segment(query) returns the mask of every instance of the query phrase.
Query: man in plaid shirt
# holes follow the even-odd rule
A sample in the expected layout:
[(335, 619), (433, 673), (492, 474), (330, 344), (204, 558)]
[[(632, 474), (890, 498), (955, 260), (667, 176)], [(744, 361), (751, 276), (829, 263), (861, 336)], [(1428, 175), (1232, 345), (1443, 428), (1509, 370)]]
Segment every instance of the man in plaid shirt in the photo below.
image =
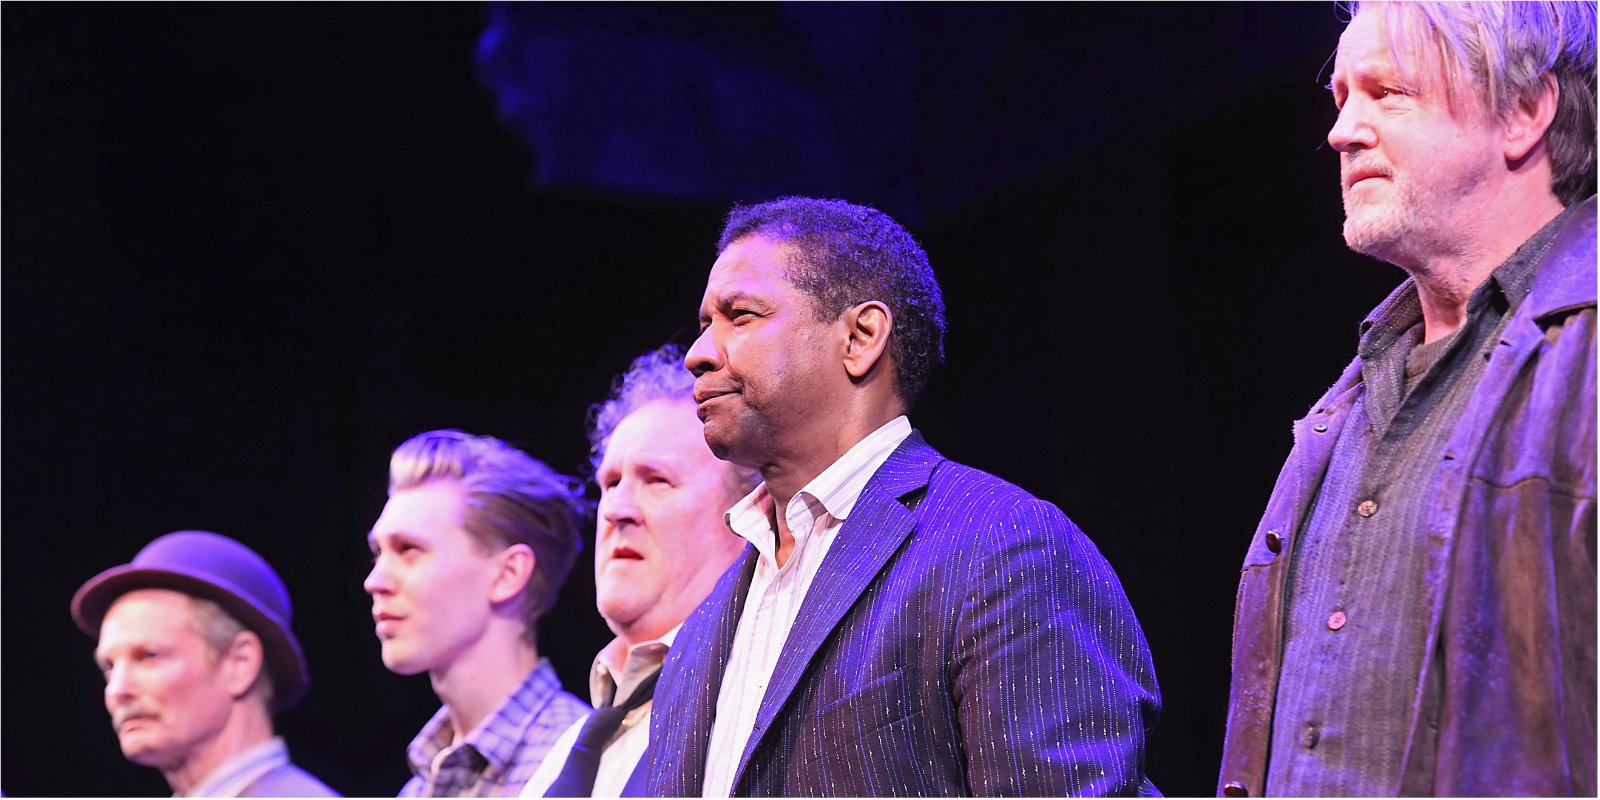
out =
[(385, 666), (404, 676), (426, 671), (443, 705), (407, 748), (412, 775), (401, 796), (476, 797), (516, 795), (563, 731), (590, 709), (563, 689), (549, 661), (540, 656), (536, 640), (536, 621), (551, 608), (575, 561), (586, 514), (577, 482), (557, 474), (538, 461), (497, 439), (448, 430), (419, 434), (398, 447), (391, 458), (388, 502), (368, 536), (375, 563), (363, 586), (373, 599), (373, 616)]

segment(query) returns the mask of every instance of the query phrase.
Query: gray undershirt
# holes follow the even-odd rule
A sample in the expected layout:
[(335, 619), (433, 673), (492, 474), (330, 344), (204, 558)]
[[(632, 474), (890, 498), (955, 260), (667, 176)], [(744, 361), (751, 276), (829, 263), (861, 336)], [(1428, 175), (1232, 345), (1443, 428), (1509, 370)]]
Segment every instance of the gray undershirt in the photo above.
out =
[(1437, 670), (1431, 654), (1424, 653), (1428, 623), (1424, 596), (1427, 550), (1426, 522), (1435, 469), (1480, 377), (1509, 311), (1526, 296), (1534, 271), (1567, 214), (1563, 213), (1533, 236), (1469, 298), (1465, 324), (1447, 338), (1423, 346), (1420, 302), (1413, 287), (1381, 306), (1363, 323), (1359, 348), (1363, 384), (1335, 444), (1330, 465), (1293, 549), (1287, 588), (1283, 658), (1276, 698), (1266, 791), (1269, 796), (1391, 796), (1397, 793), (1424, 658)]

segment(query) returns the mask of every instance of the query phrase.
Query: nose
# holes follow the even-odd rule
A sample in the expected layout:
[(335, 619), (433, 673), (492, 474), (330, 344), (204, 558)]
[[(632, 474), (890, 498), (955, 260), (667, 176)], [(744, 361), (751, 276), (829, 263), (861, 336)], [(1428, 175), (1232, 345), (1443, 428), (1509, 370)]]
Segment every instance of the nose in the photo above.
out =
[(133, 696), (132, 685), (126, 666), (123, 662), (117, 662), (106, 672), (105, 703), (108, 711), (113, 711)]
[(387, 594), (391, 592), (391, 586), (390, 577), (386, 568), (386, 555), (380, 554), (375, 560), (372, 568), (364, 580), (363, 589), (370, 595)]
[(598, 511), (603, 521), (613, 528), (628, 524), (638, 524), (640, 520), (638, 507), (633, 496), (633, 487), (635, 482), (631, 479), (623, 479), (602, 492)]
[(1350, 153), (1375, 146), (1375, 132), (1367, 118), (1369, 103), (1358, 93), (1352, 92), (1340, 109), (1337, 118), (1328, 133), (1327, 140), (1330, 146), (1342, 153)]
[(687, 369), (697, 377), (709, 372), (714, 371), (720, 367), (716, 344), (712, 332), (712, 327), (708, 326), (693, 343), (685, 355), (684, 364)]

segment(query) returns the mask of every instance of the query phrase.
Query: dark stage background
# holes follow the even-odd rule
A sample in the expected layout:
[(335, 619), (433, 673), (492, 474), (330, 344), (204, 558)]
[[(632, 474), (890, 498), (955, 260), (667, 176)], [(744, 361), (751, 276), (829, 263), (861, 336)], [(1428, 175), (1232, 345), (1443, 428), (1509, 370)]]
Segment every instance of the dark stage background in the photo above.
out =
[[(1341, 23), (1331, 3), (1256, 6), (682, 6), (6, 5), (3, 16), (3, 512), (0, 788), (10, 795), (166, 795), (160, 775), (124, 762), (106, 719), (91, 644), (69, 621), (67, 602), (78, 584), (170, 529), (209, 528), (246, 541), (283, 571), (315, 682), (308, 702), (279, 720), (298, 762), (348, 794), (391, 795), (407, 777), (403, 747), (437, 705), (425, 678), (392, 676), (380, 663), (361, 582), (369, 563), (363, 536), (382, 506), (388, 450), (417, 431), (448, 425), (507, 438), (569, 474), (585, 464), (584, 413), (631, 357), (670, 338), (686, 343), (726, 205), (787, 192), (838, 194), (897, 213), (925, 243), (949, 302), (948, 362), (911, 418), (937, 448), (1060, 504), (1114, 564), (1149, 637), (1166, 703), (1148, 771), (1169, 795), (1210, 794), (1220, 753), (1236, 570), (1289, 442), (1289, 423), (1332, 381), (1353, 351), (1355, 325), (1401, 275), (1343, 250), (1335, 156), (1322, 142), (1334, 113), (1322, 85)], [(588, 661), (605, 640), (586, 555), (543, 636), (566, 684), (581, 694)], [(679, 60), (699, 77), (668, 87)], [(489, 24), (500, 39), (474, 59)]]

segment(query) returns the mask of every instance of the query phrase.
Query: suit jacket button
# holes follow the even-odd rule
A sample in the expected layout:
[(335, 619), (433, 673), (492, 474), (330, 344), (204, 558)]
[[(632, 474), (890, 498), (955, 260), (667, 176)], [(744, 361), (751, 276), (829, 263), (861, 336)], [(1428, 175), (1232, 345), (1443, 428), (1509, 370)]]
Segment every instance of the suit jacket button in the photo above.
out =
[(1265, 543), (1268, 549), (1275, 554), (1281, 553), (1283, 543), (1281, 535), (1274, 531), (1268, 531), (1265, 536)]
[(1237, 781), (1232, 781), (1225, 784), (1222, 792), (1223, 796), (1232, 798), (1239, 797), (1248, 797), (1249, 793), (1245, 785)]

